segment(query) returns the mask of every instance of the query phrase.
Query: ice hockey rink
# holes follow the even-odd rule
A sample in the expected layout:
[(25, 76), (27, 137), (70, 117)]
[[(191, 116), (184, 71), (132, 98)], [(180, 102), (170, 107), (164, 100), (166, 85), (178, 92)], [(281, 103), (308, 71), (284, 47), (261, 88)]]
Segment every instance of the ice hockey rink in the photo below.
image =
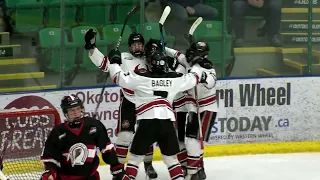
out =
[[(320, 180), (320, 153), (298, 153), (296, 154), (278, 154), (256, 155), (234, 156), (219, 157), (205, 158), (205, 165), (207, 176), (207, 180)], [(154, 166), (159, 175), (158, 180), (170, 180), (169, 174), (164, 164), (160, 161), (154, 162)], [(111, 180), (112, 178), (110, 174), (108, 166), (102, 166), (98, 168), (103, 180)], [(137, 180), (147, 180), (143, 169), (143, 164), (141, 163)]]

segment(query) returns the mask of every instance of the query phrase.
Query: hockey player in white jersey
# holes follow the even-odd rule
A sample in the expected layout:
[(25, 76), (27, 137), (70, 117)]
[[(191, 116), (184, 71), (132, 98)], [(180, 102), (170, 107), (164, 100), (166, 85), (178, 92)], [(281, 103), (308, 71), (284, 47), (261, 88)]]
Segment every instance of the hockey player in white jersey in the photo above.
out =
[[(136, 121), (135, 106), (132, 102), (134, 99), (134, 90), (126, 88), (121, 88), (121, 94), (122, 96), (119, 109), (119, 119), (117, 128), (117, 132), (116, 151), (120, 163), (125, 163), (126, 157), (128, 153), (128, 149), (131, 142), (134, 134)], [(121, 67), (124, 71), (139, 70), (146, 70), (147, 68), (145, 59), (144, 46), (144, 39), (142, 35), (136, 33), (132, 33), (129, 37), (128, 42), (129, 48), (129, 52), (125, 52), (121, 53), (122, 62)], [(107, 65), (108, 57), (103, 55), (98, 49), (95, 45), (96, 39), (96, 31), (90, 28), (85, 35), (85, 49), (90, 51), (89, 56), (93, 63), (104, 72), (107, 72)], [(151, 178), (157, 178), (157, 174), (152, 165), (153, 151), (153, 146), (150, 146), (149, 150), (146, 154), (144, 160), (145, 169), (146, 173)]]
[[(198, 180), (202, 180), (206, 179), (203, 163), (203, 153), (200, 146), (199, 135), (199, 130), (202, 130), (203, 139), (208, 142), (211, 131), (213, 125), (217, 114), (218, 108), (216, 101), (216, 91), (215, 87), (216, 81), (216, 73), (211, 62), (207, 58), (209, 51), (209, 46), (204, 42), (197, 42), (192, 44), (186, 52), (187, 61), (191, 62), (198, 58), (199, 65), (203, 68), (205, 73), (208, 77), (206, 77), (206, 83), (204, 83), (197, 85), (197, 91), (198, 99), (195, 98), (194, 90), (190, 90), (186, 92), (182, 96), (178, 96), (175, 100), (174, 107), (177, 114), (177, 125), (180, 150), (178, 157), (181, 164), (187, 166), (187, 175), (186, 179)], [(197, 108), (199, 109), (202, 127), (199, 128)], [(200, 107), (197, 107), (197, 100)], [(187, 116), (187, 125), (185, 125)]]
[(146, 58), (150, 67), (148, 71), (139, 70), (124, 72), (118, 64), (121, 64), (121, 56), (120, 52), (114, 51), (109, 56), (110, 63), (109, 68), (110, 75), (116, 84), (117, 84), (124, 88), (133, 89), (135, 93), (136, 112), (138, 123), (138, 127), (131, 145), (130, 154), (126, 170), (130, 178), (135, 179), (137, 175), (139, 167), (139, 164), (143, 158), (143, 156), (148, 150), (149, 146), (155, 142), (158, 142), (162, 155), (163, 162), (165, 163), (168, 168), (171, 179), (184, 179), (181, 167), (177, 158), (176, 155), (179, 151), (179, 148), (177, 138), (173, 124), (175, 120), (174, 113), (172, 107), (173, 100), (178, 92), (191, 89), (197, 85), (200, 78), (202, 83), (206, 81), (200, 77), (207, 77), (206, 75), (202, 75), (202, 71), (198, 64), (191, 67), (190, 72), (184, 75), (180, 73), (172, 72), (168, 72), (167, 61), (160, 44), (148, 43), (146, 46)]

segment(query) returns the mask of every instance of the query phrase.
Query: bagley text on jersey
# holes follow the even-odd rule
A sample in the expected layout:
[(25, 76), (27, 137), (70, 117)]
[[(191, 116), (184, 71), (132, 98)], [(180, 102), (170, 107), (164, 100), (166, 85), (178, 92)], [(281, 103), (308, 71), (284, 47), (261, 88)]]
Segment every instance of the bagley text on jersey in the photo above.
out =
[(172, 85), (172, 80), (152, 80), (152, 87), (171, 87)]

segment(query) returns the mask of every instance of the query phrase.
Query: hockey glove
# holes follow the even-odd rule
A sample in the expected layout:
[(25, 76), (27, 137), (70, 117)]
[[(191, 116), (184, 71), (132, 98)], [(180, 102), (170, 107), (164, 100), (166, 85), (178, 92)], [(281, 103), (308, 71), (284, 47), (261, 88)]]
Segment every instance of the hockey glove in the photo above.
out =
[(189, 63), (191, 67), (192, 66), (195, 64), (197, 64), (197, 63), (201, 66), (200, 64), (203, 60), (203, 58), (199, 56), (195, 56), (194, 58), (190, 59)]
[(172, 70), (175, 71), (179, 65), (179, 63), (176, 58), (171, 57), (167, 56), (168, 67)]
[(124, 165), (123, 164), (119, 164), (119, 165), (111, 167), (110, 169), (111, 173), (113, 176), (114, 180), (129, 180), (129, 178), (124, 169)]
[(57, 180), (57, 173), (53, 170), (46, 170), (42, 175), (42, 176), (41, 180)]
[(205, 58), (203, 59), (202, 60), (197, 62), (201, 67), (206, 69), (210, 69), (214, 68), (213, 64), (207, 59)]
[(90, 29), (86, 32), (85, 37), (85, 44), (84, 48), (87, 50), (93, 49), (97, 46), (95, 44), (96, 42), (96, 34), (97, 34), (96, 30)]
[(121, 63), (122, 65), (121, 58), (121, 54), (119, 50), (113, 49), (109, 52), (108, 56), (110, 63), (111, 64), (115, 64), (115, 63), (120, 65)]

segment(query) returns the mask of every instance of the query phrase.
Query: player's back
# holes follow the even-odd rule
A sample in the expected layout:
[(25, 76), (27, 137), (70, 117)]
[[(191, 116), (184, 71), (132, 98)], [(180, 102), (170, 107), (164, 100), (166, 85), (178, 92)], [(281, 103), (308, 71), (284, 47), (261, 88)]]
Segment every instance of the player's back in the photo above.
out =
[(173, 101), (177, 94), (182, 91), (193, 87), (197, 82), (190, 82), (189, 76), (195, 76), (191, 74), (185, 75), (180, 73), (172, 72), (162, 74), (158, 74), (147, 71), (134, 71), (136, 75), (140, 76), (135, 88), (135, 101), (136, 107), (137, 119), (154, 119), (152, 118), (161, 119), (170, 119), (174, 120), (174, 115), (173, 111), (172, 106)]

